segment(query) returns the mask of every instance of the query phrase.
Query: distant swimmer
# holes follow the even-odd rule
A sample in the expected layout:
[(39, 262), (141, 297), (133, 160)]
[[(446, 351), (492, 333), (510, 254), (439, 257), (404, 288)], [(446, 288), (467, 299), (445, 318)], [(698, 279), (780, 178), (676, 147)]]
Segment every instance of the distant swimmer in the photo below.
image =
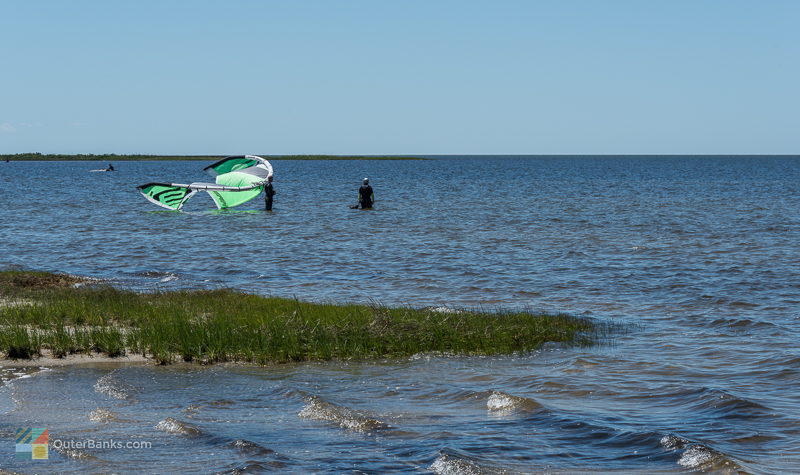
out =
[(113, 171), (115, 170), (112, 164), (109, 164), (108, 167), (99, 169), (88, 170), (91, 172), (106, 172)]
[(265, 208), (268, 212), (272, 210), (273, 202), (273, 197), (276, 193), (273, 187), (273, 176), (269, 175), (267, 179), (267, 183), (264, 188), (265, 198)]
[(369, 184), (369, 179), (365, 177), (363, 180), (363, 183), (359, 189), (359, 204), (362, 209), (371, 209), (373, 205), (374, 199), (374, 193), (372, 188)]

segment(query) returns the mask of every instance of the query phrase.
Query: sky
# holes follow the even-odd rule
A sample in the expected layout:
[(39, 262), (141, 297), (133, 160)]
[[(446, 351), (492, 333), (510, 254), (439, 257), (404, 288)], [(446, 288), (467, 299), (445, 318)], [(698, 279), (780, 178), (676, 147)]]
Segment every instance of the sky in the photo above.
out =
[(31, 1), (0, 0), (0, 153), (237, 154), (456, 154), (799, 154), (800, 147), (800, 1), (790, 0), (485, 0), (243, 0)]

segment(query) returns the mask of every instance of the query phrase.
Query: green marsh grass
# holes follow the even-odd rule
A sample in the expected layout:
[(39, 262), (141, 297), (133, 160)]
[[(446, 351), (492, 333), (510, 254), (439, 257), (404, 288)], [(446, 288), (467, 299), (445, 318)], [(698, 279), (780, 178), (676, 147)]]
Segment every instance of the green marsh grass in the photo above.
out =
[(76, 286), (81, 280), (55, 274), (0, 271), (0, 299), (5, 302), (27, 302), (23, 304), (0, 305), (0, 350), (7, 358), (28, 358), (48, 352), (57, 358), (73, 354), (144, 355), (162, 364), (180, 360), (205, 364), (229, 361), (265, 363), (316, 360), (404, 357), (420, 353), (471, 355), (507, 354), (534, 350), (546, 342), (570, 344), (589, 344), (595, 339), (596, 325), (588, 320), (568, 316), (505, 311), (488, 312), (468, 310), (441, 312), (429, 309), (393, 308), (377, 305), (311, 303), (292, 299), (265, 297), (228, 290), (193, 290), (141, 293), (94, 283)]

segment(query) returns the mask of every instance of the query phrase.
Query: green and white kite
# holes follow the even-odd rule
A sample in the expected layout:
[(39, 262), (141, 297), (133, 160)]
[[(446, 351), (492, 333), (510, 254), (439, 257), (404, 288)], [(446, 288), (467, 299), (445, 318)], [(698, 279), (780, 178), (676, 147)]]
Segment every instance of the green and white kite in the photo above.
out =
[(167, 183), (150, 183), (136, 187), (148, 200), (157, 205), (172, 210), (180, 210), (185, 203), (198, 191), (205, 191), (209, 193), (219, 209), (229, 208), (240, 205), (258, 196), (262, 191), (269, 177), (273, 175), (272, 165), (264, 158), (252, 155), (227, 157), (207, 167), (203, 170), (216, 177), (215, 183), (193, 183), (189, 184)]

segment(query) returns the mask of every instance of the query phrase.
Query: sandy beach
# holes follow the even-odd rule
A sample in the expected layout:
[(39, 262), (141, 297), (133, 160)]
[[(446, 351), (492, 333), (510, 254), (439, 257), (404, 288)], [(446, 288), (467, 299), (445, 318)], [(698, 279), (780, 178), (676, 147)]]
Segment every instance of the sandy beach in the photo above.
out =
[(129, 355), (117, 357), (110, 357), (99, 354), (95, 355), (75, 354), (60, 358), (56, 358), (49, 355), (49, 352), (45, 351), (43, 356), (37, 357), (30, 359), (0, 359), (0, 370), (8, 368), (26, 368), (49, 367), (60, 367), (80, 365), (119, 364), (133, 365), (154, 364), (154, 359), (138, 355)]

